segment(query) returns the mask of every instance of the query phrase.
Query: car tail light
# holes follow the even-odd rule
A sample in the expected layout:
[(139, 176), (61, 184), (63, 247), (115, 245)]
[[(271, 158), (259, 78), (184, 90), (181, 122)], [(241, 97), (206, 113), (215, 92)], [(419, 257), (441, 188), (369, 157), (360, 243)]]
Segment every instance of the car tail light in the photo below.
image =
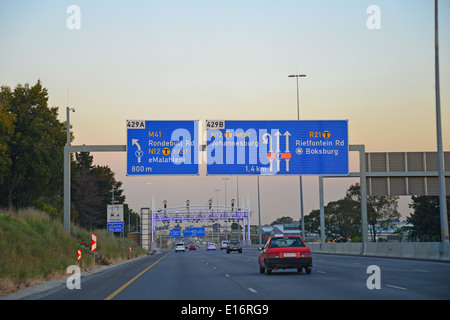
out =
[(309, 252), (307, 253), (301, 253), (301, 255), (299, 256), (304, 257), (312, 257), (311, 253)]

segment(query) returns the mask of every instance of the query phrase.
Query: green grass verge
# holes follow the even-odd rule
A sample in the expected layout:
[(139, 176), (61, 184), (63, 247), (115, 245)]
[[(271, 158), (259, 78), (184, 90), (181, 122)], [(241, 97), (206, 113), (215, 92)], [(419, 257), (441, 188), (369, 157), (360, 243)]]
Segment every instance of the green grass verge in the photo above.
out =
[[(46, 213), (32, 209), (20, 211), (16, 213), (0, 212), (0, 295), (4, 295), (22, 288), (49, 280), (60, 278), (66, 275), (67, 266), (77, 264), (78, 249), (82, 251), (82, 270), (92, 269), (99, 266), (99, 261), (95, 261), (94, 256), (90, 251), (92, 234), (84, 229), (72, 226), (70, 235), (65, 231), (60, 221), (51, 219)], [(102, 259), (102, 263), (115, 263), (129, 258), (129, 247), (132, 247), (133, 257), (145, 254), (144, 250), (134, 241), (117, 237), (105, 230), (96, 230), (92, 232), (97, 234), (97, 251)]]

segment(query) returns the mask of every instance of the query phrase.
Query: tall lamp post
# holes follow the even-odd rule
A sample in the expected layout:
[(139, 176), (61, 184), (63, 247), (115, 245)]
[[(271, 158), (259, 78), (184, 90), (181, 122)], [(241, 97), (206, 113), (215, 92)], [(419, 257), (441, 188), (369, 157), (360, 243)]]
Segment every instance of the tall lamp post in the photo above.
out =
[(224, 199), (225, 203), (225, 206), (227, 206), (227, 192), (226, 185), (226, 181), (230, 179), (228, 178), (223, 178), (221, 179), (225, 181), (225, 201)]
[[(300, 198), (300, 203), (301, 219), (301, 223), (302, 237), (305, 238), (304, 216), (303, 201), (303, 194), (302, 181), (302, 177), (300, 174), (299, 178)], [(297, 92), (297, 110), (298, 120), (300, 120), (299, 105), (299, 90), (298, 79), (307, 76), (304, 74), (295, 74), (287, 76), (290, 77), (294, 77), (296, 78)]]
[(435, 76), (435, 85), (436, 115), (437, 146), (438, 168), (439, 195), (440, 211), (441, 235), (441, 241), (440, 254), (443, 255), (444, 251), (443, 244), (449, 241), (449, 235), (446, 200), (446, 189), (444, 171), (445, 171), (444, 164), (442, 137), (441, 112), (440, 101), (440, 86), (439, 63), (439, 52), (438, 19), (438, 0), (435, 0)]
[(71, 196), (71, 184), (70, 180), (71, 174), (70, 163), (71, 165), (70, 148), (71, 143), (70, 136), (70, 111), (75, 112), (75, 109), (67, 107), (66, 110), (67, 141), (64, 150), (64, 227), (66, 231), (70, 234), (70, 217), (71, 213), (70, 209), (71, 201), (70, 202)]

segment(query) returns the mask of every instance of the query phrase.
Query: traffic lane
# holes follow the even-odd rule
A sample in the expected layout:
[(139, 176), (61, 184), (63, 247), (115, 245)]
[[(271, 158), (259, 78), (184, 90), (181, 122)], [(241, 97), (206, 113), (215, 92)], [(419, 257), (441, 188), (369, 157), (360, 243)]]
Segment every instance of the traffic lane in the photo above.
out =
[(178, 300), (189, 299), (189, 297), (194, 297), (195, 291), (198, 291), (201, 279), (200, 275), (204, 275), (207, 270), (201, 269), (199, 265), (192, 259), (194, 251), (190, 252), (171, 252), (166, 258), (153, 268), (142, 275), (113, 298), (116, 300)]
[[(215, 271), (217, 274), (222, 275), (227, 279), (226, 286), (228, 293), (228, 287), (234, 287), (234, 293), (239, 292), (246, 292), (248, 299), (271, 300), (296, 300), (336, 298), (336, 294), (330, 293), (330, 284), (325, 280), (317, 284), (312, 281), (306, 281), (306, 278), (313, 276), (305, 273), (299, 273), (294, 269), (290, 269), (274, 271), (271, 276), (259, 273), (258, 258), (260, 251), (252, 249), (244, 249), (242, 253), (209, 252), (208, 254), (202, 254), (200, 261), (204, 265)], [(223, 299), (221, 295), (214, 299)], [(311, 295), (311, 289), (315, 291)], [(249, 291), (252, 295), (247, 295)]]
[[(377, 299), (381, 296), (382, 299), (450, 299), (450, 269), (448, 263), (417, 260), (396, 259), (377, 257), (351, 256), (320, 254), (313, 254), (313, 262), (315, 265), (313, 272), (323, 275), (335, 283), (340, 281), (339, 278), (347, 279), (350, 281), (362, 283), (367, 290), (360, 291), (363, 299)], [(368, 278), (372, 276), (375, 272), (368, 269), (371, 265), (379, 267), (379, 271), (381, 288), (369, 290), (367, 287)], [(342, 288), (346, 287), (344, 282)]]
[[(314, 274), (308, 275), (305, 272), (299, 273), (296, 269), (276, 270), (269, 276), (259, 273), (258, 257), (260, 252), (256, 250), (244, 250), (242, 254), (215, 256), (211, 256), (209, 260), (211, 264), (218, 265), (217, 269), (224, 273), (229, 274), (229, 279), (243, 289), (251, 290), (254, 294), (252, 299), (271, 300), (296, 300), (319, 299), (339, 299), (339, 293), (343, 288), (342, 282), (348, 286), (349, 279), (342, 278), (342, 275), (330, 282), (329, 277), (316, 277)], [(353, 297), (353, 287), (346, 298)], [(313, 261), (313, 271), (314, 269), (314, 259)]]
[(366, 267), (348, 261), (349, 257), (324, 256), (325, 259), (319, 259), (317, 267), (322, 270), (316, 274), (308, 275), (289, 270), (279, 270), (268, 276), (259, 273), (257, 258), (259, 253), (255, 250), (244, 251), (242, 254), (198, 251), (171, 253), (165, 261), (146, 273), (114, 298), (119, 299), (186, 300), (219, 300), (223, 299), (232, 300), (295, 300), (318, 299), (374, 299), (399, 298), (398, 293), (391, 288), (381, 291), (369, 290), (366, 284), (367, 278)]
[[(275, 270), (271, 276), (260, 274), (257, 260), (259, 250), (244, 250), (242, 254), (236, 253), (226, 254), (224, 250), (211, 251), (201, 250), (182, 253), (172, 253), (143, 274), (125, 289), (126, 295), (118, 294), (116, 298), (121, 299), (207, 300), (214, 299), (246, 300), (263, 299), (269, 300), (338, 299), (449, 299), (450, 277), (448, 264), (419, 261), (336, 255), (313, 254), (313, 270), (311, 276), (291, 270)], [(46, 299), (104, 299), (161, 257), (161, 254), (142, 258), (82, 280), (82, 290), (75, 290), (64, 289), (44, 297)], [(367, 283), (369, 275), (366, 269), (371, 265), (380, 266), (381, 276), (381, 289), (368, 290)], [(134, 286), (139, 286), (134, 290), (128, 290)]]
[(27, 299), (32, 300), (102, 300), (107, 297), (145, 269), (163, 257), (169, 252), (162, 252), (161, 254), (145, 256), (117, 266), (114, 266), (110, 269), (86, 278), (81, 278), (81, 289), (68, 289), (66, 285), (43, 293), (28, 297)]
[[(253, 292), (258, 294), (258, 299), (448, 299), (449, 295), (450, 281), (448, 264), (423, 261), (335, 255), (313, 254), (313, 274), (309, 275), (288, 269), (274, 271), (271, 276), (261, 275), (257, 264), (259, 251), (244, 250), (243, 254), (236, 254), (235, 258), (231, 259), (226, 255), (211, 255), (208, 260), (210, 264), (214, 264), (218, 270), (229, 275), (231, 280), (235, 280), (236, 284), (244, 288), (252, 288)], [(367, 268), (373, 265), (378, 266), (380, 270), (380, 277), (381, 289), (370, 289), (367, 284), (373, 272)]]
[[(222, 255), (211, 255), (207, 261), (212, 265), (216, 266), (218, 271), (227, 275), (230, 282), (239, 287), (244, 291), (246, 290), (252, 292), (251, 299), (266, 300), (294, 300), (317, 299), (317, 295), (311, 296), (310, 292), (305, 290), (305, 280), (312, 276), (302, 272), (301, 274), (294, 269), (279, 270), (274, 271), (272, 275), (268, 276), (259, 272), (258, 258), (260, 251), (252, 249), (244, 249), (242, 254), (237, 253), (233, 253)], [(319, 297), (323, 294), (321, 290)]]
[(230, 281), (226, 275), (218, 271), (217, 264), (211, 262), (209, 258), (218, 253), (213, 251), (200, 250), (174, 253), (170, 253), (167, 257), (154, 267), (146, 272), (114, 297), (114, 299), (133, 300), (216, 300), (224, 299), (231, 300), (245, 300), (254, 299), (253, 293), (248, 290), (242, 290), (241, 287)]
[[(293, 278), (297, 278), (310, 277), (311, 275), (295, 272), (289, 269), (281, 271), (274, 271), (273, 276), (267, 276), (259, 273), (258, 259), (259, 251), (250, 249), (246, 250), (244, 248), (243, 253), (214, 253), (212, 252), (208, 255), (203, 255), (201, 261), (203, 264), (207, 265), (218, 273), (225, 276), (228, 281), (228, 285), (234, 288), (239, 288), (239, 292), (246, 292), (248, 299), (269, 300), (284, 300), (313, 299), (308, 292), (299, 289), (299, 287), (292, 282)], [(249, 291), (252, 295), (247, 295)]]

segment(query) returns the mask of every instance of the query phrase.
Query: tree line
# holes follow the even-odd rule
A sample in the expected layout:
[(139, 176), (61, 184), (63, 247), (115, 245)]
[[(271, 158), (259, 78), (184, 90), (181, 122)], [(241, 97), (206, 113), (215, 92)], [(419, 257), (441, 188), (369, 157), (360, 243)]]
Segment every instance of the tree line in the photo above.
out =
[[(346, 193), (345, 197), (336, 201), (331, 201), (324, 207), (325, 233), (327, 238), (336, 240), (345, 241), (352, 239), (360, 240), (362, 231), (361, 228), (361, 210), (360, 185), (357, 183), (350, 186)], [(367, 196), (367, 216), (368, 232), (374, 242), (380, 233), (390, 229), (399, 220), (401, 216), (398, 210), (398, 196)], [(316, 209), (311, 211), (309, 215), (305, 216), (305, 231), (316, 233), (320, 233), (320, 210)]]
[[(63, 213), (63, 194), (64, 146), (67, 140), (66, 122), (58, 121), (58, 107), (48, 107), (48, 92), (39, 79), (34, 86), (18, 84), (13, 90), (8, 86), (1, 86), (0, 95), (0, 207), (10, 210), (16, 210), (20, 208), (33, 207), (47, 212), (53, 217), (62, 219)], [(121, 182), (115, 179), (115, 173), (107, 166), (93, 165), (93, 157), (88, 153), (71, 154), (71, 218), (73, 222), (84, 227), (99, 228), (106, 228), (106, 206), (111, 203), (113, 191), (115, 203), (124, 203), (124, 213), (130, 213), (130, 220), (135, 222), (136, 214), (126, 205)], [(124, 214), (126, 226), (129, 214)], [(75, 138), (70, 131), (71, 141)]]
[[(324, 207), (325, 235), (328, 240), (347, 241), (351, 240), (356, 241), (361, 241), (361, 224), (360, 187), (357, 182), (355, 185), (351, 185), (347, 191), (345, 197), (336, 201), (331, 201)], [(408, 241), (432, 241), (437, 242), (441, 241), (441, 232), (439, 202), (439, 197), (435, 196), (411, 196), (412, 201), (409, 205), (413, 210), (406, 219), (407, 225), (397, 229), (392, 233), (399, 236), (399, 238)], [(367, 207), (368, 231), (372, 241), (376, 241), (379, 234), (392, 229), (398, 223), (401, 216), (398, 210), (398, 196), (367, 196)], [(319, 234), (320, 232), (320, 210), (316, 209), (304, 216), (305, 232)], [(279, 224), (289, 224), (295, 221), (291, 217), (285, 216), (274, 220), (270, 225)], [(450, 207), (450, 197), (447, 197), (447, 207)]]

